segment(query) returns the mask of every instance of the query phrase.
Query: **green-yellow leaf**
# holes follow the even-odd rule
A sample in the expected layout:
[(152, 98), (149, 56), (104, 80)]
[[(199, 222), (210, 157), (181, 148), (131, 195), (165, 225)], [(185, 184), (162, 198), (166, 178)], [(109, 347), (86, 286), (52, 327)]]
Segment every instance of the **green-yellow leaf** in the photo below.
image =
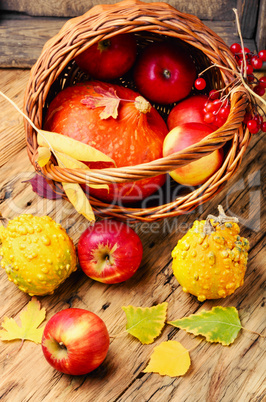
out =
[(44, 321), (46, 313), (45, 308), (41, 308), (39, 301), (34, 297), (33, 297), (27, 306), (25, 310), (21, 312), (20, 317), (21, 323), (20, 327), (13, 318), (5, 317), (2, 326), (4, 329), (0, 331), (0, 339), (5, 341), (9, 341), (17, 339), (28, 340), (32, 341), (36, 343), (41, 343), (42, 336), (44, 327), (38, 328), (40, 324)]
[(208, 311), (203, 310), (199, 313), (194, 314), (175, 321), (167, 322), (169, 324), (187, 331), (196, 335), (202, 335), (210, 342), (218, 342), (226, 346), (234, 342), (241, 328), (242, 328), (237, 309), (234, 307), (223, 307), (217, 306)]
[(42, 146), (38, 147), (38, 152), (37, 163), (38, 163), (40, 167), (42, 167), (46, 165), (50, 159), (51, 155), (50, 149), (45, 147), (40, 147)]
[(171, 340), (163, 342), (154, 348), (154, 350), (151, 356), (150, 361), (147, 367), (142, 371), (146, 372), (151, 372), (158, 373), (161, 375), (165, 375), (173, 377), (185, 375), (188, 370), (190, 366), (191, 362), (190, 357), (188, 350), (181, 345), (178, 341)]
[(115, 165), (114, 160), (100, 151), (95, 148), (66, 136), (56, 133), (43, 130), (38, 130), (37, 139), (38, 145), (44, 147), (48, 147), (53, 151), (57, 151), (62, 153), (68, 155), (77, 160), (88, 162), (99, 161), (109, 162)]
[(142, 344), (149, 344), (153, 342), (155, 338), (159, 336), (165, 324), (168, 302), (163, 303), (149, 308), (149, 307), (144, 308), (132, 306), (122, 307), (126, 315), (127, 319), (126, 329), (128, 333), (139, 339)]

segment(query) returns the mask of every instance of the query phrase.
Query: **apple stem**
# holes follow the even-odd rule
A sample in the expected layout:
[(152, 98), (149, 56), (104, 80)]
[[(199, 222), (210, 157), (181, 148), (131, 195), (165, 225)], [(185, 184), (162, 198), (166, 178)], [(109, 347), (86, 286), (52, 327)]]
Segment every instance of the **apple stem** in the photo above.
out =
[(167, 79), (169, 79), (171, 77), (171, 73), (168, 69), (164, 69), (163, 74), (163, 76)]
[(59, 344), (59, 345), (61, 349), (67, 349), (63, 342), (62, 341), (57, 343)]
[(111, 43), (109, 39), (105, 39), (101, 41), (98, 44), (98, 48), (100, 51), (101, 52), (102, 52), (108, 49), (109, 48)]

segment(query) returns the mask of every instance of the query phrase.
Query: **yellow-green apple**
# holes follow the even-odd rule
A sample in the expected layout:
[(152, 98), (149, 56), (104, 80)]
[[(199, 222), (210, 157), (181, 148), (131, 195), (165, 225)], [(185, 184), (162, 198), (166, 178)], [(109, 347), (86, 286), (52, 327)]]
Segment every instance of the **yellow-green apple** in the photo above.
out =
[(95, 223), (95, 225), (87, 228), (80, 237), (78, 244), (78, 255), (80, 266), (87, 276), (100, 282), (111, 284), (123, 282), (131, 277), (138, 269), (142, 260), (143, 248), (140, 238), (135, 231), (123, 222), (110, 219), (105, 219)]
[(101, 318), (92, 312), (83, 309), (75, 308), (70, 308), (61, 311), (52, 316), (47, 323), (44, 329), (42, 340), (42, 348), (45, 358), (52, 367), (61, 372), (72, 375), (81, 375), (86, 374), (94, 370), (102, 363), (106, 356), (109, 348), (109, 335), (105, 324)]
[[(171, 177), (178, 183), (189, 186), (196, 186), (203, 183), (217, 171), (222, 164), (223, 160), (223, 148), (215, 151), (210, 154), (188, 164), (180, 167), (171, 172), (170, 173)], [(175, 153), (201, 141), (205, 137), (215, 130), (211, 125), (196, 123), (186, 123), (172, 129), (165, 138), (163, 146), (163, 156), (166, 156)]]

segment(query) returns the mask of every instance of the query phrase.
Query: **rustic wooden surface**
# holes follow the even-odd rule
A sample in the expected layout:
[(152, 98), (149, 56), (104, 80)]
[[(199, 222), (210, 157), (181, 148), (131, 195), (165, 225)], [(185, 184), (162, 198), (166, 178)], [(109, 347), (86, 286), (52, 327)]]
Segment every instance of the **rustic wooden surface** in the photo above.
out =
[[(27, 0), (1, 0), (0, 5), (0, 11), (11, 11), (22, 12), (34, 16), (68, 17), (72, 17), (80, 15), (86, 12), (93, 6), (99, 4), (113, 4), (117, 2), (117, 0), (105, 0), (104, 2), (101, 0), (77, 0), (73, 1), (69, 0), (39, 0), (36, 2), (30, 2)], [(207, 20), (233, 20), (234, 16), (232, 12), (232, 8), (236, 8), (238, 0), (222, 0), (216, 1), (210, 0), (206, 0), (199, 2), (195, 2), (184, 0), (167, 0), (166, 2), (182, 12), (195, 14), (200, 18)], [(254, 5), (260, 0), (252, 0)], [(151, 0), (150, 3), (156, 2), (159, 0)], [(250, 12), (253, 13), (253, 11), (250, 6)]]
[[(101, 4), (102, 0), (81, 0), (77, 1), (49, 0), (41, 0), (37, 2), (31, 2), (23, 0), (1, 0), (0, 5), (0, 67), (30, 68), (37, 59), (45, 42), (57, 33), (68, 19), (82, 14), (89, 10), (93, 5)], [(207, 0), (196, 2), (184, 0), (169, 0), (165, 1), (182, 12), (193, 14), (200, 18), (204, 23), (220, 36), (229, 46), (239, 40), (237, 33), (233, 8), (237, 8), (241, 24), (242, 35), (245, 39), (245, 44), (252, 52), (266, 47), (265, 28), (265, 14), (266, 10), (265, 1), (255, 0), (223, 0), (219, 1)], [(106, 0), (104, 4), (112, 4), (117, 0)]]
[[(26, 341), (20, 350), (20, 341), (0, 342), (0, 399), (4, 402), (40, 401), (117, 402), (149, 401), (156, 402), (194, 402), (265, 401), (265, 339), (247, 331), (241, 331), (235, 342), (230, 347), (204, 342), (199, 338), (167, 325), (154, 344), (144, 345), (125, 332), (125, 314), (120, 307), (130, 305), (148, 307), (168, 301), (168, 320), (173, 320), (217, 305), (234, 306), (238, 309), (242, 325), (248, 329), (265, 334), (264, 306), (265, 256), (265, 202), (263, 198), (265, 187), (265, 166), (263, 133), (253, 136), (240, 169), (227, 186), (211, 201), (199, 207), (192, 213), (176, 218), (150, 224), (138, 224), (134, 226), (144, 245), (143, 261), (137, 273), (127, 282), (116, 285), (104, 285), (87, 278), (79, 268), (53, 295), (38, 298), (47, 311), (47, 320), (55, 313), (70, 306), (88, 309), (99, 315), (105, 322), (112, 337), (107, 357), (99, 368), (86, 376), (75, 377), (59, 373), (49, 366), (42, 354), (41, 346)], [(222, 204), (228, 214), (238, 216), (241, 226), (241, 234), (250, 240), (249, 260), (244, 285), (228, 298), (201, 303), (193, 296), (184, 293), (172, 273), (171, 251), (195, 219), (205, 219), (208, 213), (216, 213), (217, 204)], [(7, 102), (0, 99), (0, 211), (3, 217), (10, 219), (22, 213), (30, 213), (38, 215), (49, 215), (64, 226), (76, 244), (88, 223), (76, 213), (68, 202), (60, 199), (55, 201), (44, 199), (35, 194), (27, 180), (33, 176), (34, 170), (28, 159), (25, 147), (23, 126), (21, 116)], [(147, 365), (154, 346), (168, 339), (178, 340), (188, 349), (196, 347), (191, 353), (192, 365), (184, 377), (173, 378), (156, 374), (146, 374), (142, 371)], [(0, 323), (4, 316), (13, 317), (17, 320), (20, 313), (31, 298), (19, 290), (9, 281), (3, 268), (0, 272), (0, 292), (1, 298)], [(0, 79), (0, 88), (21, 107), (29, 70), (1, 70)]]

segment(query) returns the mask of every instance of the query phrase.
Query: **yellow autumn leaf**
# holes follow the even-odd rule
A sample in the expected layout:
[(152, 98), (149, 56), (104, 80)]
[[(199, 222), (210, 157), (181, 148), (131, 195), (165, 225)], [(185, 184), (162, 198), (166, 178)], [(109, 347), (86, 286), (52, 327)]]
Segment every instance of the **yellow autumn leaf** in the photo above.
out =
[(51, 155), (50, 149), (45, 147), (38, 147), (38, 152), (37, 163), (38, 163), (40, 167), (42, 167), (46, 165), (50, 159)]
[(9, 341), (17, 339), (25, 340), (29, 340), (37, 343), (41, 343), (42, 336), (44, 327), (38, 328), (40, 324), (44, 321), (46, 314), (45, 308), (40, 309), (40, 304), (37, 298), (33, 297), (27, 306), (25, 310), (21, 312), (20, 317), (21, 323), (20, 327), (13, 318), (5, 317), (2, 326), (4, 329), (0, 331), (0, 339), (4, 341)]
[(170, 340), (163, 342), (154, 348), (154, 350), (151, 356), (150, 361), (147, 367), (143, 371), (147, 373), (150, 372), (158, 373), (161, 375), (167, 375), (171, 377), (181, 376), (185, 374), (188, 370), (190, 366), (191, 362), (189, 353), (187, 349), (185, 348), (177, 341)]
[[(66, 155), (60, 152), (54, 152), (55, 155), (57, 159), (59, 166), (72, 169), (79, 169), (90, 170), (90, 169), (87, 165), (82, 162), (75, 159), (68, 155)], [(97, 189), (105, 189), (109, 191), (109, 187), (108, 185), (92, 184), (88, 183), (87, 185), (90, 187)]]
[(95, 148), (66, 136), (60, 134), (38, 129), (37, 140), (39, 146), (46, 147), (50, 148), (53, 151), (57, 151), (68, 155), (77, 160), (88, 162), (95, 162), (100, 161), (109, 162), (115, 164), (114, 160), (100, 151)]
[(95, 216), (92, 208), (89, 202), (82, 189), (78, 183), (64, 183), (63, 181), (62, 185), (65, 192), (69, 200), (76, 210), (77, 212), (81, 214), (87, 219), (91, 222), (95, 222)]

